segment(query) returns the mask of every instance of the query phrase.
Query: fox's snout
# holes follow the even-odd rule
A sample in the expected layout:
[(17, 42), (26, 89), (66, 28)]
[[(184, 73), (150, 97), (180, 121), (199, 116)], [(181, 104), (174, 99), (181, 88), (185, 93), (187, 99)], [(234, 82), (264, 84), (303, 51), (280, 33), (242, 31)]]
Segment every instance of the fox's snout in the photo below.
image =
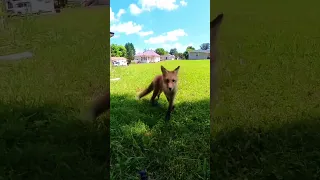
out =
[(173, 91), (175, 87), (175, 83), (171, 82), (170, 81), (167, 85), (167, 87), (169, 91)]

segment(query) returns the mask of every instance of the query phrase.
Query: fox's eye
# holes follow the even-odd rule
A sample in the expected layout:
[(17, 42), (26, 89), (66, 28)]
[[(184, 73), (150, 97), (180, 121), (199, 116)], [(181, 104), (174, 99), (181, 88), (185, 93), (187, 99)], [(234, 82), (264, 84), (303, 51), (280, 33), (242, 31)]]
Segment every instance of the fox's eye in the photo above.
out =
[(172, 82), (175, 82), (175, 80), (172, 80)]

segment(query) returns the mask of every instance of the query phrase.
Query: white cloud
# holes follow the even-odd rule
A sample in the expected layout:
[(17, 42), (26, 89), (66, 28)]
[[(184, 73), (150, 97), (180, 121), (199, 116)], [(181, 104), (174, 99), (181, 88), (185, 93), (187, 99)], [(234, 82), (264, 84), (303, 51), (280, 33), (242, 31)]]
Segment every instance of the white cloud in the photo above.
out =
[(178, 30), (174, 30), (166, 33), (165, 34), (154, 37), (152, 37), (144, 41), (145, 43), (152, 44), (163, 44), (167, 42), (172, 42), (177, 41), (179, 37), (187, 36), (187, 33), (182, 29), (176, 29)]
[(154, 33), (153, 31), (142, 31), (142, 27), (144, 26), (135, 23), (131, 21), (123, 23), (119, 23), (111, 25), (110, 30), (111, 32), (124, 33), (127, 35), (133, 34), (137, 34), (142, 37), (150, 35)]
[(180, 2), (181, 6), (187, 6), (187, 2), (185, 0), (181, 0)]
[(140, 0), (140, 1), (142, 8), (143, 9), (149, 11), (154, 8), (157, 8), (162, 10), (166, 10), (170, 11), (178, 8), (179, 7), (176, 3), (176, 0)]
[(119, 19), (122, 15), (126, 13), (127, 12), (123, 9), (120, 9), (117, 14), (117, 18)]
[(111, 6), (110, 9), (110, 22), (114, 22), (119, 21), (120, 17), (127, 12), (123, 9), (119, 9), (119, 10), (116, 16), (115, 15), (114, 11), (113, 13)]
[(129, 7), (130, 11), (133, 15), (137, 15), (141, 13), (142, 12), (142, 8), (141, 10), (136, 4), (130, 4)]
[(139, 32), (139, 35), (143, 37), (144, 36), (152, 35), (154, 32), (152, 31), (143, 31)]
[(144, 49), (137, 47), (135, 47), (136, 55), (137, 53), (141, 53), (145, 50)]
[(114, 11), (113, 13), (111, 6), (110, 8), (110, 22), (112, 22), (116, 20), (115, 15)]
[(176, 48), (178, 52), (183, 53), (186, 49), (188, 46), (193, 46), (193, 44), (191, 43), (187, 44), (175, 43), (173, 44), (162, 44), (161, 47), (165, 49), (165, 50), (169, 52), (170, 50), (171, 49)]
[[(138, 5), (134, 4), (130, 4), (129, 9), (130, 7), (130, 11), (133, 15), (137, 15), (143, 12), (144, 11), (150, 11), (154, 9), (157, 9), (171, 11), (176, 9), (180, 6), (179, 5), (176, 1), (178, 0), (140, 0), (138, 4), (142, 7), (138, 7)], [(183, 0), (179, 2), (182, 6), (186, 6), (187, 4), (187, 2)]]
[(142, 26), (135, 23), (131, 21), (128, 21), (130, 22), (116, 24), (112, 25), (111, 24), (110, 31), (114, 32), (125, 33), (126, 35), (138, 33), (142, 30)]
[(121, 36), (119, 35), (114, 35), (112, 38), (112, 39), (119, 38)]

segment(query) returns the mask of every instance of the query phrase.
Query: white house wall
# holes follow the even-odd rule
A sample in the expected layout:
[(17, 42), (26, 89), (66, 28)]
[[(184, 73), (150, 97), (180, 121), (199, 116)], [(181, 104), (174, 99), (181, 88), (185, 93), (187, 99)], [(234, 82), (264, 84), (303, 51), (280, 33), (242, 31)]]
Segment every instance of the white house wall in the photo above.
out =
[(175, 60), (173, 59), (175, 58), (170, 55), (162, 55), (164, 56), (160, 56), (160, 60)]
[[(210, 55), (207, 53), (196, 53), (190, 52), (189, 54), (189, 58), (187, 59), (192, 60), (208, 59), (206, 58)], [(195, 55), (199, 54), (198, 55), (198, 56)]]
[(145, 63), (156, 62), (160, 62), (160, 57), (142, 57), (136, 56), (135, 58), (135, 62), (136, 61), (140, 63)]
[(21, 8), (16, 7), (16, 5), (19, 3), (28, 2), (32, 5), (31, 6), (30, 12), (33, 13), (45, 12), (48, 13), (55, 13), (54, 2), (54, 0), (44, 0), (40, 1), (36, 0), (20, 0), (14, 1), (10, 0), (6, 0), (6, 7), (8, 11), (7, 1), (8, 3), (8, 1), (12, 3), (13, 7), (11, 10), (12, 10), (16, 13), (21, 12), (21, 14), (25, 14), (26, 12), (25, 7), (21, 7)]

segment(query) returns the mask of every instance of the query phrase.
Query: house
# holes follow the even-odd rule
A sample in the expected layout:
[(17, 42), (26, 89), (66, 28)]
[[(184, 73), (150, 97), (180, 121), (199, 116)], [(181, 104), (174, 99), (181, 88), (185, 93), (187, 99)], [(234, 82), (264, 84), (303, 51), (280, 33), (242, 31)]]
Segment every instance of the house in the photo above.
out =
[(110, 38), (114, 36), (114, 33), (112, 32), (110, 32)]
[(128, 64), (127, 63), (127, 59), (124, 57), (111, 57), (111, 61), (114, 67), (115, 66), (127, 66)]
[(160, 55), (155, 52), (152, 50), (147, 50), (141, 53), (137, 53), (135, 56), (134, 61), (138, 63), (151, 63), (160, 62)]
[(70, 5), (78, 6), (91, 7), (104, 5), (102, 6), (110, 6), (110, 0), (69, 0), (66, 2)]
[(56, 11), (54, 5), (54, 0), (40, 0), (42, 1), (36, 0), (4, 0), (6, 9), (8, 14), (15, 15), (19, 15), (37, 13), (37, 14), (44, 13), (55, 13)]
[(189, 55), (188, 59), (191, 60), (195, 60), (206, 59), (210, 59), (210, 50), (191, 50), (193, 51), (189, 51), (188, 54)]
[(174, 60), (175, 58), (175, 56), (170, 54), (166, 54), (168, 55), (161, 55), (160, 58), (161, 61), (166, 60)]

